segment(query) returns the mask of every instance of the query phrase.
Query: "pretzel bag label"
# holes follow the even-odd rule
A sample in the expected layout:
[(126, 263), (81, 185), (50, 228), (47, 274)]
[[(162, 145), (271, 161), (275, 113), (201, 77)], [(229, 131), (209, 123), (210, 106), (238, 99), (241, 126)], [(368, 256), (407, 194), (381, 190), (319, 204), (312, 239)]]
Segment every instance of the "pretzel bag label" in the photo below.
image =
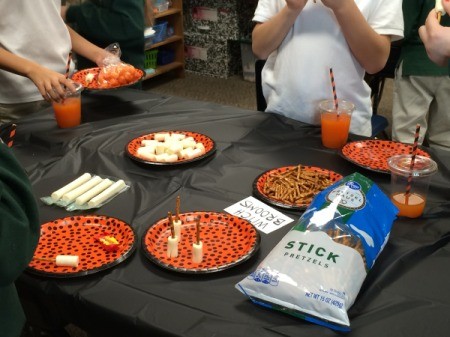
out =
[(342, 179), (318, 194), (298, 222), (274, 248), (253, 273), (237, 284), (236, 288), (250, 298), (254, 303), (299, 317), (311, 322), (342, 331), (350, 331), (350, 324), (347, 312), (355, 300), (366, 276), (388, 240), (390, 231), (398, 210), (384, 193), (371, 181), (357, 172)]

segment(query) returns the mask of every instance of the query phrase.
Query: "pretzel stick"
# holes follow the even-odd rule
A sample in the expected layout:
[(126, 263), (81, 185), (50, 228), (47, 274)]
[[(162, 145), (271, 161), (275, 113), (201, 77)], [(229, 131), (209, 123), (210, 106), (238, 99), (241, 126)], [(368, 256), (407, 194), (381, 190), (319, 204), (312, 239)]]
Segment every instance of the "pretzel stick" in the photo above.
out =
[(171, 212), (168, 212), (168, 216), (169, 224), (171, 232), (171, 237), (174, 238), (175, 238), (175, 233), (173, 221), (172, 214)]
[(264, 194), (281, 202), (299, 204), (308, 204), (317, 193), (329, 186), (332, 182), (329, 175), (305, 169), (302, 165), (298, 165), (283, 172), (271, 175), (268, 175), (262, 189)]

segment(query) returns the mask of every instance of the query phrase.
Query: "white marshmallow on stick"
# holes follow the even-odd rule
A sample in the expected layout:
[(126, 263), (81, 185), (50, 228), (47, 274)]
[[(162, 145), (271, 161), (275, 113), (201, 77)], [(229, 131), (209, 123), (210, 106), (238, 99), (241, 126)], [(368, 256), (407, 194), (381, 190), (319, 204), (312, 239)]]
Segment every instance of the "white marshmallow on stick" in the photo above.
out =
[(201, 263), (203, 258), (203, 244), (201, 240), (200, 239), (200, 217), (197, 217), (196, 222), (196, 240), (197, 241), (192, 244), (192, 262), (195, 263)]
[(51, 198), (55, 201), (57, 201), (66, 193), (76, 188), (91, 179), (91, 174), (87, 173), (85, 173), (75, 180), (64, 186), (51, 194)]
[(203, 244), (200, 240), (198, 243), (193, 243), (192, 258), (192, 262), (195, 263), (201, 263), (203, 259)]
[(35, 257), (32, 259), (43, 261), (55, 262), (56, 266), (61, 266), (78, 267), (79, 263), (79, 256), (75, 255), (57, 255), (56, 258), (41, 258)]
[(75, 200), (76, 198), (92, 188), (100, 183), (103, 179), (98, 176), (95, 176), (80, 186), (71, 191), (66, 193), (62, 196), (62, 200), (69, 203)]
[(55, 262), (57, 266), (63, 266), (78, 267), (79, 261), (79, 256), (71, 255), (59, 255), (57, 256), (56, 257)]
[(118, 181), (96, 196), (89, 201), (88, 204), (89, 207), (95, 207), (102, 203), (104, 201), (112, 197), (122, 190), (126, 185), (124, 181), (122, 180), (118, 180)]
[(171, 212), (168, 212), (169, 226), (170, 226), (171, 234), (168, 238), (167, 247), (167, 255), (169, 258), (173, 258), (178, 257), (178, 245), (179, 239), (175, 234), (172, 216)]
[(76, 198), (75, 203), (78, 205), (82, 205), (86, 203), (91, 199), (100, 193), (113, 184), (113, 181), (109, 179), (105, 179), (102, 181), (97, 185), (83, 194)]

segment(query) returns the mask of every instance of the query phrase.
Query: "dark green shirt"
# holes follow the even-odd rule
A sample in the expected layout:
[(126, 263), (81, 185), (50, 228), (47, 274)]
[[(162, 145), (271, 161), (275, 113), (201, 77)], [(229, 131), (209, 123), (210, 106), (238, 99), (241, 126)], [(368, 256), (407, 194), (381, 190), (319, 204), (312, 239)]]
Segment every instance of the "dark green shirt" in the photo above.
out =
[[(118, 42), (122, 52), (121, 60), (143, 70), (144, 68), (145, 57), (144, 50), (144, 31), (145, 27), (144, 10), (144, 0), (88, 0), (79, 5), (71, 5), (68, 9), (66, 15), (66, 21), (70, 24), (74, 24), (74, 29), (82, 36), (99, 47), (104, 48), (113, 43)], [(96, 66), (84, 58), (78, 56), (78, 68), (83, 69)]]
[(25, 321), (25, 317), (17, 293), (14, 282), (28, 265), (32, 257), (38, 241), (40, 226), (37, 205), (27, 176), (13, 155), (12, 151), (0, 141), (0, 335), (11, 337), (19, 336)]
[[(426, 52), (426, 50), (418, 32), (419, 27), (423, 25), (429, 13), (435, 6), (435, 0), (403, 0), (404, 32), (404, 37), (400, 59), (403, 63), (402, 72), (404, 76), (414, 75), (419, 76), (439, 76), (448, 75), (449, 71), (448, 67), (440, 67), (430, 60)], [(446, 26), (450, 26), (450, 18), (447, 14), (441, 17), (441, 25)]]

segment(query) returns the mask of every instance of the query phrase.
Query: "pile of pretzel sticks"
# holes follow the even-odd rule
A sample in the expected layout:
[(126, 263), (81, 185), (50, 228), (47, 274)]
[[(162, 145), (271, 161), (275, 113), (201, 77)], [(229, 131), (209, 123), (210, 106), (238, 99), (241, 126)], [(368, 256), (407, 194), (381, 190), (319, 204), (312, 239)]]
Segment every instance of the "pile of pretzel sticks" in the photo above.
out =
[(268, 197), (286, 204), (299, 205), (309, 205), (315, 195), (332, 184), (333, 182), (329, 174), (318, 172), (302, 165), (298, 165), (287, 169), (283, 172), (268, 175), (263, 186), (263, 193)]

